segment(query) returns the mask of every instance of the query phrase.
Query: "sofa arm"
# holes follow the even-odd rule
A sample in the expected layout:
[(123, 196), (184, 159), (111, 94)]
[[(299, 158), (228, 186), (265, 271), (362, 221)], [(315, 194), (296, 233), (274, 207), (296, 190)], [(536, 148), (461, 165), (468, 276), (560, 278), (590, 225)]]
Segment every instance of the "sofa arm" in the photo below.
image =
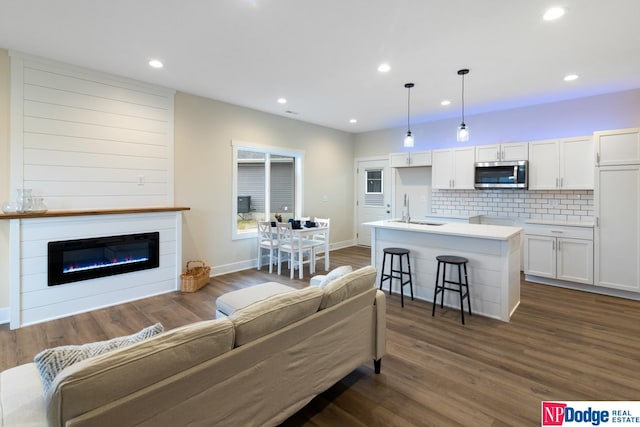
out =
[(375, 329), (374, 333), (375, 341), (374, 352), (375, 350), (374, 360), (380, 360), (386, 352), (386, 299), (385, 295), (381, 290), (377, 290), (374, 302), (375, 318), (376, 319), (374, 327)]
[(0, 424), (4, 427), (47, 426), (46, 410), (41, 379), (37, 369), (34, 363), (29, 363), (2, 371), (0, 375)]

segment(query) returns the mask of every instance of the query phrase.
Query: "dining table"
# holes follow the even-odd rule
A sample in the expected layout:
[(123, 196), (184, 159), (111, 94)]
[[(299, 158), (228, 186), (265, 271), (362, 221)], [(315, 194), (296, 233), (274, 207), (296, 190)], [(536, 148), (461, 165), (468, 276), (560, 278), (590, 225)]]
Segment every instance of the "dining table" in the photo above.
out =
[[(324, 270), (329, 271), (330, 260), (329, 259), (329, 227), (315, 226), (317, 227), (307, 227), (303, 226), (300, 228), (292, 228), (292, 233), (299, 243), (300, 242), (311, 239), (316, 235), (323, 235), (324, 247)], [(305, 249), (302, 244), (298, 243), (298, 259), (302, 260), (303, 253)], [(315, 274), (315, 257), (310, 263), (310, 274)], [(299, 267), (299, 279), (303, 279), (303, 268)]]

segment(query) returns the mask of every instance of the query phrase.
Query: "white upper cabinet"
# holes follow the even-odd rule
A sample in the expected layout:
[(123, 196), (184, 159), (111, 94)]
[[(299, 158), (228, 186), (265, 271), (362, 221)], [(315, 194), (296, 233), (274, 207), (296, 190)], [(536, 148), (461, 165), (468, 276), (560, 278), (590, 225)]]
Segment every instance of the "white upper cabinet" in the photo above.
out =
[(640, 164), (640, 129), (635, 128), (627, 129), (609, 131), (595, 132), (594, 136), (596, 156), (596, 165), (601, 166), (635, 164)]
[(511, 143), (490, 145), (476, 146), (475, 159), (476, 162), (507, 161), (513, 161), (528, 160), (528, 142), (522, 143)]
[(593, 189), (594, 182), (593, 159), (593, 139), (589, 137), (578, 137), (576, 138), (566, 138), (555, 140), (536, 141), (529, 144), (529, 190), (589, 189)]
[(389, 156), (389, 163), (391, 167), (410, 167), (427, 166), (431, 166), (432, 162), (432, 151), (418, 151), (414, 152), (391, 153)]
[(474, 189), (474, 175), (475, 147), (461, 147), (463, 148), (435, 150), (432, 151), (432, 189)]

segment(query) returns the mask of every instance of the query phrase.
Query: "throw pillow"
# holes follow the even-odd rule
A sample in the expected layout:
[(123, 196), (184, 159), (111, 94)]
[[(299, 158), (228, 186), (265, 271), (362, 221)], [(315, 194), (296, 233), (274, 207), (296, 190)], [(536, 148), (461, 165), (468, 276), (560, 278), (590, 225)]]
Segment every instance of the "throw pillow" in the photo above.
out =
[(343, 276), (348, 273), (352, 271), (352, 266), (340, 266), (330, 271), (318, 285), (318, 287), (322, 288), (330, 282)]
[(159, 322), (134, 334), (127, 336), (114, 338), (109, 340), (80, 345), (69, 345), (43, 350), (35, 356), (34, 362), (40, 374), (42, 381), (45, 396), (57, 374), (65, 368), (88, 358), (95, 356), (142, 341), (159, 334), (163, 332), (163, 327)]

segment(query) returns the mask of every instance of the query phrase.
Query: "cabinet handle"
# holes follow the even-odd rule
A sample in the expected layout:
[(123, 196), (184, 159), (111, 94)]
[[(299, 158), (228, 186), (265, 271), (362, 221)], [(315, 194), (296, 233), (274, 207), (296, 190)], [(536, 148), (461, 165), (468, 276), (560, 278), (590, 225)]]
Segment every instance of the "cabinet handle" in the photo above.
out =
[(563, 188), (563, 177), (561, 177), (560, 180), (560, 187)]
[(556, 182), (555, 187), (558, 188), (559, 181), (557, 177), (556, 179)]
[(552, 242), (552, 250), (555, 250), (556, 249), (555, 245), (556, 241), (554, 239)]
[(596, 154), (596, 162), (598, 166), (600, 163), (600, 154), (598, 151)]
[(560, 234), (564, 232), (560, 230), (551, 230), (552, 233), (560, 233)]

